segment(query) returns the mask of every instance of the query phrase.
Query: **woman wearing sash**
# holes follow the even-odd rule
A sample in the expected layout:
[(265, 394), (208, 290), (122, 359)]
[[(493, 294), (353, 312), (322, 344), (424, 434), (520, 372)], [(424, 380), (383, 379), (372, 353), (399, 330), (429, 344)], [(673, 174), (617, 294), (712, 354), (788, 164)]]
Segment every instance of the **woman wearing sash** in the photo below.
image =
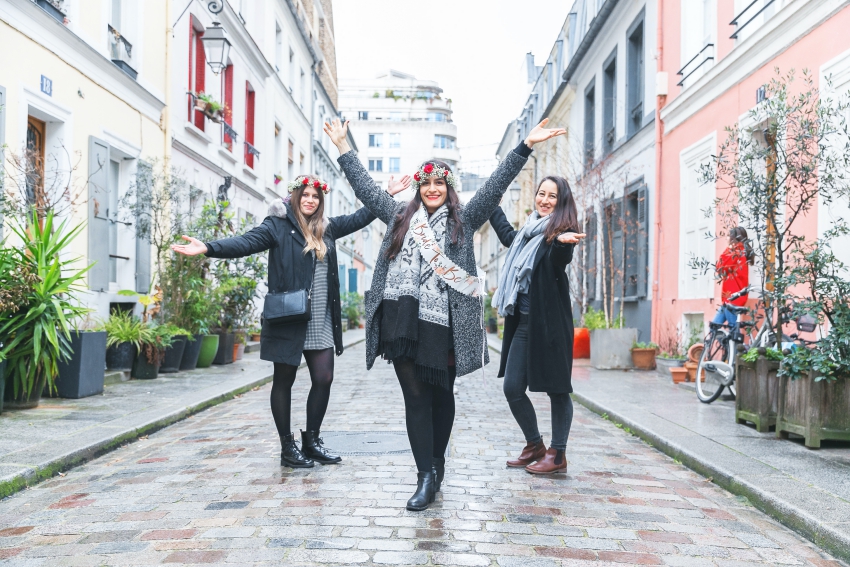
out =
[[(262, 325), (260, 359), (275, 363), (270, 400), (271, 410), (282, 446), (280, 465), (296, 468), (312, 468), (315, 462), (322, 464), (335, 464), (341, 461), (340, 457), (331, 453), (323, 446), (320, 430), (327, 409), (334, 372), (334, 354), (341, 355), (343, 351), (338, 271), (335, 240), (356, 232), (370, 224), (376, 218), (364, 207), (354, 213), (326, 219), (324, 215), (325, 195), (329, 190), (327, 185), (314, 176), (301, 175), (289, 184), (290, 199), (273, 202), (263, 223), (242, 235), (205, 243), (187, 236), (182, 237), (188, 244), (171, 246), (175, 252), (192, 256), (202, 254), (212, 258), (237, 258), (269, 250), (269, 294), (310, 290), (310, 320), (272, 324), (265, 316)], [(302, 443), (299, 449), (291, 430), (291, 391), (303, 354), (312, 380), (307, 402), (306, 430), (302, 432)], [(394, 194), (407, 188), (410, 182), (406, 177), (394, 184), (391, 177), (389, 191)]]
[(546, 118), (504, 160), (467, 205), (461, 206), (456, 192), (458, 181), (447, 164), (437, 160), (426, 161), (413, 176), (414, 198), (408, 203), (398, 203), (378, 187), (347, 143), (348, 124), (335, 120), (323, 128), (340, 151), (339, 162), (357, 196), (372, 213), (388, 225), (374, 271), (372, 285), (366, 297), (367, 368), (371, 369), (378, 355), (392, 362), (404, 396), (407, 432), (418, 471), (417, 490), (407, 503), (408, 510), (425, 510), (434, 499), (444, 475), (446, 453), (454, 418), (453, 382), (456, 378), (480, 369), (488, 360), (482, 320), (482, 309), (475, 263), (473, 237), (476, 230), (487, 221), (507, 188), (525, 164), (534, 144), (565, 133), (565, 129), (546, 129)]
[[(567, 471), (565, 451), (573, 415), (571, 377), (573, 333), (572, 312), (566, 268), (571, 261), (574, 247), (585, 235), (578, 233), (577, 210), (569, 185), (564, 177), (550, 176), (542, 180), (535, 195), (535, 208), (519, 231), (514, 229), (500, 207), (490, 216), (490, 223), (503, 245), (509, 247), (492, 302), (505, 318), (499, 377), (504, 377), (503, 389), (510, 408), (528, 443), (518, 458), (507, 462), (508, 467), (523, 467), (531, 474), (547, 474)], [(539, 432), (535, 410), (525, 390), (548, 393), (551, 404), (552, 442), (548, 451)]]

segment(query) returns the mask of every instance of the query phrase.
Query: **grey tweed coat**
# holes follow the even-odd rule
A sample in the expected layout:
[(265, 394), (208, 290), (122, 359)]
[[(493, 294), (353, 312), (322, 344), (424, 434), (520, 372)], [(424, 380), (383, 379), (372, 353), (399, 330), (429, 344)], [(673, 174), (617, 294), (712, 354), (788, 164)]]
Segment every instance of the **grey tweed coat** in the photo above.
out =
[[(397, 203), (386, 191), (379, 188), (364, 167), (353, 150), (339, 157), (338, 161), (359, 199), (374, 215), (387, 224), (387, 229), (374, 270), (371, 288), (365, 298), (367, 368), (371, 369), (378, 354), (381, 333), (380, 320), (376, 315), (382, 302), (389, 264), (386, 253), (391, 241), (393, 228), (396, 216), (408, 203)], [(505, 158), (488, 180), (459, 212), (463, 225), (463, 238), (455, 245), (449, 241), (445, 249), (446, 255), (470, 274), (477, 275), (473, 238), (476, 230), (484, 224), (498, 205), (504, 193), (527, 161), (530, 150), (524, 143)], [(463, 376), (479, 369), (489, 361), (484, 330), (482, 326), (480, 298), (469, 297), (449, 287), (449, 306), (452, 324), (457, 376)], [(450, 234), (453, 228), (450, 218), (446, 230)]]

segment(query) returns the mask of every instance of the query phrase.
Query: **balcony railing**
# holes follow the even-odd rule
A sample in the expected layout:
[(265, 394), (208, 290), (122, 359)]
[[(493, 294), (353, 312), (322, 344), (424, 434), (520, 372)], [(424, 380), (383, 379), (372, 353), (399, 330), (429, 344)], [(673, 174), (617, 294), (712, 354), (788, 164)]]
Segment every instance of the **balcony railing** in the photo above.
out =
[[(224, 135), (229, 136), (233, 141), (237, 141), (238, 137), (238, 134), (232, 126), (225, 121), (223, 119), (221, 122), (223, 130)], [(259, 152), (256, 154), (259, 155)]]
[[(753, 0), (731, 21), (729, 25), (736, 26), (736, 31), (729, 37), (732, 39), (737, 39), (744, 28), (750, 24), (774, 3), (775, 0)], [(762, 4), (760, 9), (758, 4)]]
[(246, 149), (246, 154), (249, 154), (254, 156), (258, 159), (260, 155), (260, 151), (251, 144), (245, 140), (244, 144)]
[(686, 80), (698, 70), (702, 68), (707, 63), (714, 60), (714, 43), (708, 43), (690, 60), (677, 72), (677, 76), (682, 76), (682, 78), (677, 84), (677, 86), (683, 86)]
[(130, 66), (129, 62), (132, 56), (132, 45), (119, 31), (108, 24), (110, 57), (113, 63), (120, 68), (129, 76), (135, 80), (137, 76), (137, 71)]

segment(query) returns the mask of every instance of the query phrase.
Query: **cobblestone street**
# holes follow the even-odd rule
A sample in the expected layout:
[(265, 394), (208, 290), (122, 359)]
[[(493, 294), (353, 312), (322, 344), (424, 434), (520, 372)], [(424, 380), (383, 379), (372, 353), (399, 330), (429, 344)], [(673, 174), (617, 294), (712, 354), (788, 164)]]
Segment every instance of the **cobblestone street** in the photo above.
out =
[[(359, 454), (346, 456), (342, 465), (295, 471), (278, 467), (279, 444), (268, 408), (268, 385), (167, 428), (0, 502), (0, 565), (153, 565), (157, 564), (298, 565), (356, 564), (501, 566), (612, 565), (812, 565), (821, 567), (842, 565), (775, 521), (577, 404), (568, 450), (569, 474), (547, 478), (504, 467), (504, 460), (524, 445), (491, 364), (484, 371), (460, 379), (456, 421), (442, 494), (428, 512), (408, 513), (403, 506), (415, 487), (415, 470), (404, 436), (400, 445), (376, 443)], [(404, 432), (402, 397), (391, 366), (380, 364), (367, 374), (362, 344), (337, 359), (336, 381), (324, 430), (327, 445), (341, 447), (350, 432)], [(301, 370), (294, 391), (294, 430), (304, 426), (304, 405), (309, 383), (306, 370)], [(548, 430), (548, 397), (534, 394), (544, 432)]]

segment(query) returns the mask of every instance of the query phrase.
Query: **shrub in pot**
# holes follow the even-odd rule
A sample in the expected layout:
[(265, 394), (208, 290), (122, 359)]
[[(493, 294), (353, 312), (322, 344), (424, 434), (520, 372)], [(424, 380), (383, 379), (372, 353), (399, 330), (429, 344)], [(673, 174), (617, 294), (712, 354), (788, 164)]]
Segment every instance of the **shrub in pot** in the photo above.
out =
[(59, 362), (70, 357), (70, 341), (71, 321), (89, 311), (77, 302), (75, 295), (81, 288), (87, 267), (80, 270), (72, 269), (76, 259), (63, 258), (70, 243), (85, 227), (81, 224), (69, 229), (67, 220), (54, 227), (55, 216), (51, 210), (41, 216), (33, 210), (27, 220), (27, 227), (22, 227), (14, 218), (9, 225), (21, 244), (13, 248), (5, 248), (19, 267), (25, 294), (20, 309), (11, 313), (5, 308), (0, 321), (0, 340), (4, 345), (0, 351), (0, 355), (7, 359), (6, 384), (4, 395), (5, 407), (23, 409), (37, 406), (44, 388), (54, 391)]
[(220, 336), (216, 334), (208, 334), (200, 337), (200, 347), (199, 354), (196, 365), (197, 368), (207, 368), (212, 365), (218, 351)]
[(235, 338), (233, 358), (233, 361), (242, 360), (244, 354), (246, 342), (246, 336), (244, 331), (237, 331), (235, 334)]
[(110, 370), (127, 371), (131, 370), (140, 346), (145, 325), (129, 311), (114, 310), (110, 315), (108, 319), (101, 324), (100, 329), (107, 333), (106, 367)]
[(56, 384), (58, 397), (76, 399), (103, 393), (104, 388), (105, 362), (107, 347), (107, 333), (103, 331), (73, 330), (70, 336), (70, 350), (72, 354), (68, 359), (59, 362), (59, 372)]
[(172, 344), (173, 340), (170, 327), (165, 325), (146, 324), (144, 330), (141, 342), (141, 347), (135, 361), (132, 373), (132, 377), (139, 379), (154, 379), (158, 377), (160, 367), (164, 358), (166, 348)]
[(217, 351), (212, 364), (220, 365), (229, 364), (234, 361), (234, 355), (236, 335), (231, 332), (222, 331), (217, 334), (219, 338)]
[(635, 342), (632, 346), (631, 353), (633, 366), (637, 369), (644, 370), (652, 370), (656, 368), (656, 356), (659, 348), (657, 344), (653, 342), (646, 343), (642, 342)]
[(164, 348), (163, 360), (158, 372), (167, 373), (171, 373), (179, 371), (185, 349), (189, 339), (192, 335), (190, 332), (174, 325), (166, 324), (168, 331), (172, 337), (171, 344)]

